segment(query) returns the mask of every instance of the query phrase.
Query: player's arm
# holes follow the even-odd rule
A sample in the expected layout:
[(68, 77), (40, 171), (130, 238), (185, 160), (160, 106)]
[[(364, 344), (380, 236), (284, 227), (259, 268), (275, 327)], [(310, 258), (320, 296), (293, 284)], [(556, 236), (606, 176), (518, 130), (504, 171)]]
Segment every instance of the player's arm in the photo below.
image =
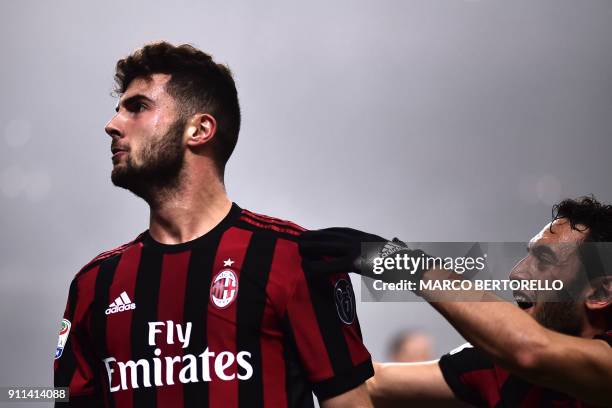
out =
[(287, 330), (294, 342), (304, 370), (312, 385), (312, 389), (322, 407), (328, 408), (343, 407), (372, 407), (364, 382), (374, 374), (370, 355), (363, 344), (355, 310), (355, 305), (348, 275), (344, 274), (328, 277), (324, 275), (302, 272), (302, 278), (298, 280), (287, 307)]
[[(434, 291), (424, 291), (420, 294), (437, 310), (469, 341), (488, 355), (497, 363), (516, 375), (536, 384), (563, 392), (590, 403), (608, 405), (612, 405), (612, 348), (603, 340), (581, 338), (562, 334), (546, 329), (537, 322), (526, 312), (488, 292), (478, 291), (461, 291), (462, 298), (472, 298), (480, 301), (468, 302), (435, 302), (445, 294)], [(424, 279), (460, 279), (453, 272), (433, 270), (424, 274)]]
[(340, 395), (330, 398), (321, 402), (320, 404), (322, 408), (342, 408), (346, 407), (363, 408), (368, 408), (373, 406), (365, 384), (362, 384), (357, 387)]
[(407, 406), (407, 404), (414, 404), (420, 406), (425, 404), (429, 407), (452, 407), (463, 406), (456, 397), (444, 378), (437, 360), (420, 363), (375, 363), (375, 376), (367, 381), (368, 391), (376, 407), (386, 407)]
[(371, 403), (364, 384), (374, 373), (371, 357), (363, 342), (356, 311), (355, 299), (350, 279), (347, 273), (338, 273), (327, 275), (311, 269), (303, 264), (299, 245), (282, 240), (279, 244), (279, 254), (284, 254), (286, 260), (279, 257), (278, 262), (284, 262), (287, 275), (292, 277), (284, 313), (285, 329), (295, 348), (304, 373), (321, 405), (325, 407), (354, 406), (370, 407)]
[(87, 276), (84, 280), (75, 278), (71, 284), (67, 303), (62, 322), (54, 363), (54, 387), (67, 387), (69, 391), (69, 402), (63, 403), (57, 402), (55, 407), (90, 407), (95, 408), (103, 406), (101, 385), (98, 379), (91, 346), (87, 335), (89, 300), (87, 296), (88, 286), (91, 286), (91, 276)]
[[(612, 349), (603, 341), (566, 336), (549, 330), (539, 324), (525, 312), (490, 293), (479, 291), (461, 291), (462, 299), (474, 299), (469, 302), (439, 302), (446, 294), (435, 291), (422, 291), (422, 295), (467, 339), (475, 346), (481, 349), (497, 363), (517, 375), (535, 384), (561, 391), (582, 400), (605, 405), (611, 405), (612, 394), (608, 391), (612, 385)], [(333, 228), (308, 232), (307, 243), (303, 245), (312, 265), (328, 273), (352, 267), (360, 253), (362, 242), (385, 242), (383, 238), (347, 228)], [(461, 279), (459, 275), (446, 271), (431, 270), (424, 275), (424, 279)], [(316, 257), (328, 253), (333, 259), (324, 262), (318, 261)], [(366, 268), (360, 274), (368, 274)]]

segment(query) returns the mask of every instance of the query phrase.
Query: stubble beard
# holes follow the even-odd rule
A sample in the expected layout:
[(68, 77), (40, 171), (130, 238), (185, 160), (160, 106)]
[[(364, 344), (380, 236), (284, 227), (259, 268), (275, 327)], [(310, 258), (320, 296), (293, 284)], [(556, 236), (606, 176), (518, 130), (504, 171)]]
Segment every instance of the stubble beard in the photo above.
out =
[(581, 289), (584, 288), (584, 282), (578, 278), (566, 283), (563, 290), (555, 294), (553, 299), (543, 303), (535, 308), (533, 316), (540, 324), (549, 329), (565, 334), (575, 336), (580, 336), (583, 324), (583, 316), (580, 312), (581, 297)]
[(546, 302), (534, 311), (534, 318), (543, 326), (551, 330), (561, 333), (573, 336), (579, 336), (582, 328), (582, 317), (577, 308), (577, 304), (574, 302)]
[(125, 166), (115, 166), (111, 174), (111, 180), (114, 185), (128, 190), (137, 196), (142, 198), (150, 204), (160, 200), (166, 195), (170, 194), (178, 189), (180, 182), (180, 177), (184, 164), (184, 149), (182, 141), (184, 128), (186, 123), (186, 119), (178, 118), (161, 138), (154, 140), (143, 148), (141, 155), (141, 165), (135, 165), (132, 155), (128, 155)]

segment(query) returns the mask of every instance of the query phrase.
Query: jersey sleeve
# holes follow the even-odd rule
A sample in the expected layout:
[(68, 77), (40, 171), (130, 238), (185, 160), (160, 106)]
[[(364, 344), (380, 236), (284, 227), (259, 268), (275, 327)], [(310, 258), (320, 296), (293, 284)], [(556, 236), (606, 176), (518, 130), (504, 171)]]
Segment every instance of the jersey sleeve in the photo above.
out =
[(69, 391), (69, 403), (56, 402), (56, 407), (103, 407), (101, 385), (99, 378), (100, 368), (96, 363), (89, 335), (89, 320), (91, 304), (93, 297), (94, 274), (89, 273), (79, 279), (75, 278), (71, 283), (66, 307), (60, 327), (58, 342), (55, 353), (54, 368), (54, 387), (67, 387)]
[(301, 262), (301, 256), (294, 268), (294, 286), (290, 294), (286, 310), (286, 321), (290, 335), (314, 392), (320, 401), (339, 395), (352, 389), (363, 383), (374, 374), (371, 357), (364, 344), (357, 316), (354, 292), (348, 274), (344, 273), (328, 275), (311, 270)]
[(439, 361), (439, 365), (445, 380), (457, 398), (463, 401), (476, 406), (488, 406), (487, 401), (492, 393), (496, 393), (498, 390), (494, 364), (482, 353), (467, 343), (462, 346), (442, 356)]

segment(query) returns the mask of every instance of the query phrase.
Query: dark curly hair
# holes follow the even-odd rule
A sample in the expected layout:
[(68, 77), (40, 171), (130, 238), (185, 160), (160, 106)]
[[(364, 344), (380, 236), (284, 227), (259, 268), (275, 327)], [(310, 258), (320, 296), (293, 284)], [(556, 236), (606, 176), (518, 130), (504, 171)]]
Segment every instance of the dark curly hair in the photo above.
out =
[(562, 218), (567, 219), (574, 230), (581, 231), (588, 229), (584, 242), (580, 247), (580, 255), (585, 266), (587, 274), (591, 278), (604, 275), (612, 275), (612, 256), (611, 252), (612, 234), (612, 205), (602, 204), (593, 195), (580, 197), (576, 199), (566, 199), (553, 206), (552, 215), (553, 221)]
[(157, 42), (146, 45), (117, 62), (115, 73), (115, 93), (119, 95), (123, 94), (135, 78), (142, 77), (146, 78), (156, 73), (170, 74), (171, 78), (166, 85), (166, 91), (177, 100), (180, 113), (183, 118), (199, 112), (211, 114), (217, 120), (217, 132), (211, 143), (219, 176), (223, 178), (225, 166), (231, 155), (237, 142), (241, 119), (240, 110), (236, 87), (231, 71), (226, 65), (215, 63), (210, 55), (188, 44), (176, 46), (166, 42)]

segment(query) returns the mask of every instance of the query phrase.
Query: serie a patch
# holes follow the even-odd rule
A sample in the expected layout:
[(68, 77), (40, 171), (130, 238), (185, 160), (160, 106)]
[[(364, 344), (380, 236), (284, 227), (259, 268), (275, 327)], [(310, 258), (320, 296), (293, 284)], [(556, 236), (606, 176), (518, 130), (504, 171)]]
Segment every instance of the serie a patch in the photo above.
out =
[(61, 327), (60, 327), (58, 343), (56, 349), (55, 355), (55, 359), (60, 358), (67, 342), (68, 337), (71, 327), (71, 323), (68, 319), (63, 319), (61, 323)]

